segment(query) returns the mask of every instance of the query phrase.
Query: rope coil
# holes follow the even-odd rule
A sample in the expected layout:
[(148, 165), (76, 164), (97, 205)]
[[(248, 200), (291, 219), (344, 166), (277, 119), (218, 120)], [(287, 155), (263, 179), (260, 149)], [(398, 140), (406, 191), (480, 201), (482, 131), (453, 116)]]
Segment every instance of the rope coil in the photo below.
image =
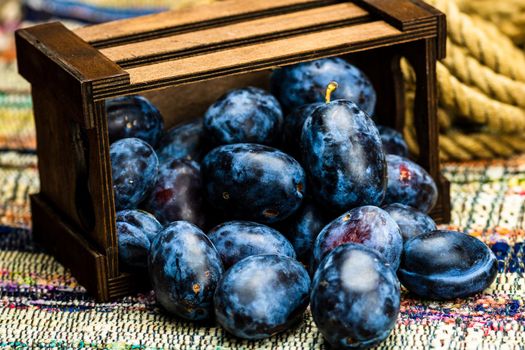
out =
[[(517, 45), (525, 43), (525, 0), (501, 0), (497, 2), (486, 0), (426, 0), (447, 15), (448, 36), (447, 43), (447, 57), (437, 64), (438, 106), (438, 119), (440, 131), (440, 155), (443, 160), (467, 160), (479, 158), (506, 157), (525, 150), (525, 142), (522, 135), (525, 130), (525, 53)], [(402, 66), (407, 94), (406, 128), (404, 133), (412, 153), (418, 153), (415, 131), (413, 125), (413, 105), (415, 85), (415, 76), (409, 64), (404, 59)], [(473, 132), (466, 131), (473, 128), (477, 131)], [(509, 22), (507, 26), (500, 25)]]

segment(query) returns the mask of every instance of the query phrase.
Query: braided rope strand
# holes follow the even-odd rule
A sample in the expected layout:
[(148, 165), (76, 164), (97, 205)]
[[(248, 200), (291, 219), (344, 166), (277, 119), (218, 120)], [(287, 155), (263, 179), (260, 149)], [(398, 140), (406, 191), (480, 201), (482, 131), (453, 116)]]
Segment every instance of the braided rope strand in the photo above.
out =
[(468, 55), (466, 51), (460, 47), (450, 42), (447, 47), (447, 57), (442, 62), (449, 70), (450, 72), (462, 82), (470, 86), (476, 87), (482, 92), (492, 98), (501, 102), (521, 107), (525, 107), (525, 82), (513, 80), (508, 77), (497, 73), (480, 63), (472, 57)]
[[(488, 66), (495, 71), (516, 80), (525, 81), (525, 55), (519, 48), (507, 45), (511, 40), (501, 32), (499, 40), (487, 40), (487, 36), (494, 35), (494, 32), (486, 31), (484, 26), (476, 25), (468, 15), (460, 12), (454, 0), (429, 0), (427, 1), (442, 11), (447, 15), (448, 35), (450, 40), (460, 46), (464, 47), (480, 62)], [(503, 45), (501, 43), (507, 41), (507, 44)]]

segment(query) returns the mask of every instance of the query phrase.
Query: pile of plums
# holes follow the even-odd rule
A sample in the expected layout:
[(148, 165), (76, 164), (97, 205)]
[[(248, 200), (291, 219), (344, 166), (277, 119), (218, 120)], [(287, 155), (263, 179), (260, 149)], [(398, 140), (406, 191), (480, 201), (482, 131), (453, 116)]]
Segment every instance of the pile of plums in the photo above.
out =
[(436, 204), (438, 193), (435, 182), (425, 170), (408, 158), (408, 149), (401, 133), (384, 126), (376, 126), (373, 119), (377, 96), (369, 80), (359, 69), (340, 58), (329, 58), (282, 68), (272, 73), (270, 93), (254, 86), (229, 91), (209, 107), (202, 119), (163, 130), (163, 118), (153, 104), (142, 96), (128, 96), (107, 101), (107, 111), (120, 259), (125, 268), (148, 273), (158, 302), (166, 311), (188, 320), (215, 319), (229, 333), (245, 339), (262, 339), (283, 331), (299, 322), (309, 304), (315, 322), (328, 343), (337, 348), (370, 347), (386, 338), (395, 324), (400, 308), (400, 282), (412, 293), (426, 299), (453, 299), (482, 291), (492, 283), (497, 273), (497, 260), (489, 248), (479, 240), (463, 233), (436, 229), (436, 224), (427, 214)]

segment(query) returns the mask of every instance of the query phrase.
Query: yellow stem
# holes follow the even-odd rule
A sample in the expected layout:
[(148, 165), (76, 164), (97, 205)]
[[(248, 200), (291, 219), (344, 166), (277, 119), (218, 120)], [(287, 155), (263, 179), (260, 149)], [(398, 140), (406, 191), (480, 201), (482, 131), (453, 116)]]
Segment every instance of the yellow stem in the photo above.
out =
[(338, 83), (334, 81), (331, 81), (327, 86), (325, 94), (325, 101), (326, 103), (330, 103), (331, 96), (332, 92), (336, 90), (338, 87)]

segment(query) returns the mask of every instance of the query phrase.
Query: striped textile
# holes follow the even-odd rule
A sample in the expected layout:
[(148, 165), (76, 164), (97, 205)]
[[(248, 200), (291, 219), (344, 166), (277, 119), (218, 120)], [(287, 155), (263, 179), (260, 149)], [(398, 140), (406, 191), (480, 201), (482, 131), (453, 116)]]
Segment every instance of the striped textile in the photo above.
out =
[[(241, 341), (227, 335), (219, 327), (192, 324), (164, 315), (155, 303), (153, 295), (135, 295), (110, 303), (95, 303), (64, 267), (32, 243), (28, 222), (27, 193), (38, 191), (38, 185), (35, 156), (27, 153), (15, 157), (6, 152), (0, 152), (0, 176), (1, 182), (0, 203), (6, 203), (0, 212), (0, 298), (0, 348), (15, 349), (222, 349), (322, 349), (326, 347), (309, 314), (305, 315), (304, 322), (296, 328), (276, 337), (260, 342)], [(489, 163), (447, 164), (445, 174), (451, 181), (453, 208), (451, 228), (462, 230), (480, 238), (489, 244), (498, 257), (500, 264), (497, 280), (488, 291), (467, 299), (448, 302), (432, 302), (415, 299), (403, 291), (401, 313), (396, 328), (388, 339), (380, 345), (380, 349), (425, 349), (430, 347), (452, 349), (492, 348), (522, 349), (525, 330), (525, 280), (523, 276), (525, 269), (524, 227), (525, 219), (525, 156), (504, 162), (494, 161)]]

